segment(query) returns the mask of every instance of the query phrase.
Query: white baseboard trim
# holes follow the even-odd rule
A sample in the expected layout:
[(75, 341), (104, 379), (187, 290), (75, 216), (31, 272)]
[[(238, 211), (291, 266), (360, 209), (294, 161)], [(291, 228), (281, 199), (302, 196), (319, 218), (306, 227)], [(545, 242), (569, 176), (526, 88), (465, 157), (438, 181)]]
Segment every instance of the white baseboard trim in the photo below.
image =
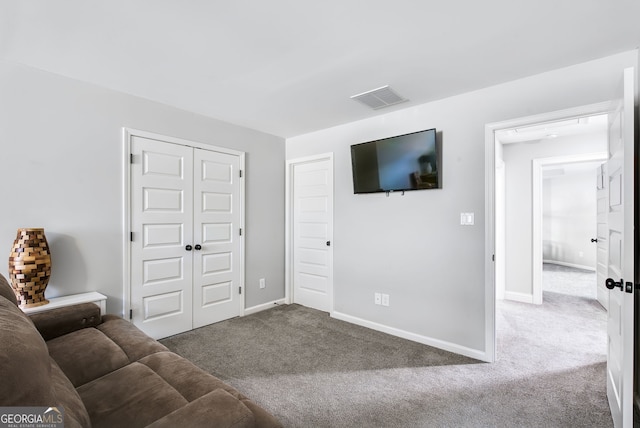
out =
[(437, 348), (462, 355), (482, 361), (486, 362), (490, 362), (486, 352), (466, 347), (452, 343), (424, 336), (381, 324), (335, 311), (329, 315), (334, 318), (395, 336)]
[(245, 308), (244, 312), (244, 316), (249, 315), (263, 311), (271, 308), (277, 305), (281, 305), (285, 303), (285, 299), (283, 298), (277, 300), (258, 305), (249, 308)]
[(543, 260), (543, 263), (547, 263), (552, 264), (569, 267), (581, 269), (595, 272), (596, 270), (594, 267), (590, 266), (582, 265), (571, 263), (553, 260)]
[(504, 296), (504, 300), (507, 300), (533, 304), (534, 302), (534, 298), (532, 294), (521, 293), (519, 292), (505, 291)]

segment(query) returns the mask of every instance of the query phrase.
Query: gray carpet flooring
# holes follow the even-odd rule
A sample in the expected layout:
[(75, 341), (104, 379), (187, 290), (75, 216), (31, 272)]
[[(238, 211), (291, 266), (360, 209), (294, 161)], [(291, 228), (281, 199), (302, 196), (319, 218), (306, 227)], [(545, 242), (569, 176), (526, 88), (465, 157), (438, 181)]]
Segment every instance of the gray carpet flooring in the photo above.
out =
[(297, 305), (283, 305), (255, 314), (218, 323), (162, 340), (165, 345), (238, 389), (278, 417), (286, 427), (612, 427), (606, 395), (605, 375), (606, 355), (606, 313), (597, 303), (584, 297), (545, 291), (543, 305), (537, 306), (511, 302), (499, 302), (497, 319), (498, 337), (498, 362), (488, 364), (333, 319), (325, 313)]
[(597, 277), (596, 272), (587, 270), (563, 266), (550, 263), (543, 263), (542, 284), (543, 291), (549, 291), (592, 299), (596, 299), (596, 285)]

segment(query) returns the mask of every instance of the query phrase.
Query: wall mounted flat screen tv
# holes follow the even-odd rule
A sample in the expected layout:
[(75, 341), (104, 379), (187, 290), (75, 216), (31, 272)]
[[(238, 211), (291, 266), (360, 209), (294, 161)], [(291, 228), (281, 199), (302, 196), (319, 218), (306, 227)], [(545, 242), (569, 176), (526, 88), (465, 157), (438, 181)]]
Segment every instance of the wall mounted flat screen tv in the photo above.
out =
[(440, 158), (436, 141), (436, 129), (426, 130), (358, 144), (351, 146), (352, 171), (355, 194), (366, 193), (403, 191), (440, 188), (439, 168)]

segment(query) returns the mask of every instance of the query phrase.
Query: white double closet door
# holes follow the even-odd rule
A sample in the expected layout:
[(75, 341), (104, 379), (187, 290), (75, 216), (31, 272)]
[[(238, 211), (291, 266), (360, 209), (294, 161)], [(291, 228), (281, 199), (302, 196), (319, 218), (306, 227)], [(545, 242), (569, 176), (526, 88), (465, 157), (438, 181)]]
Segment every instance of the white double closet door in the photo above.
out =
[(240, 315), (242, 311), (241, 290), (242, 271), (241, 254), (241, 160), (239, 155), (203, 149), (133, 135), (129, 137), (131, 154), (130, 177), (130, 228), (131, 232), (130, 255), (130, 316), (133, 323), (153, 338), (162, 338)]

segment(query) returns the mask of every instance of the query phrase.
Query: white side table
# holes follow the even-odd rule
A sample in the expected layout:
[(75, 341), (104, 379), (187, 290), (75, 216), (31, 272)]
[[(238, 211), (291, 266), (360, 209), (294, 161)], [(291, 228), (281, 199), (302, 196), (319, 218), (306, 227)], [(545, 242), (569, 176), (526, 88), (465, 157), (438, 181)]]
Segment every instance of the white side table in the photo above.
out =
[(29, 314), (37, 313), (51, 310), (56, 308), (65, 307), (77, 304), (86, 303), (95, 303), (100, 307), (101, 315), (106, 314), (106, 304), (107, 296), (97, 292), (86, 292), (72, 295), (50, 298), (48, 304), (38, 306), (30, 308), (22, 308), (24, 313)]

